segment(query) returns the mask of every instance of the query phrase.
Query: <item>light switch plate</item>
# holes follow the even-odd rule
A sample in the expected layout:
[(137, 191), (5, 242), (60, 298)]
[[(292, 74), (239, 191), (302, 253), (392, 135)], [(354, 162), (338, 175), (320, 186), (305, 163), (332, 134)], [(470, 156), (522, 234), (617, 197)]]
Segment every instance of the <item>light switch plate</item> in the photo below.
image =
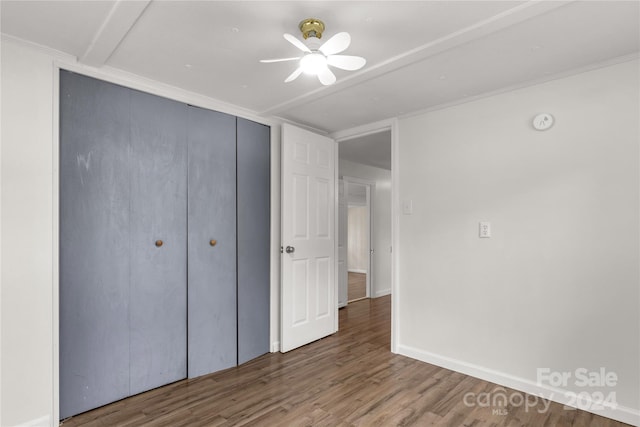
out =
[(402, 208), (403, 214), (407, 215), (411, 215), (413, 212), (413, 207), (412, 200), (403, 200), (402, 204)]
[(490, 222), (480, 222), (479, 225), (479, 237), (482, 238), (490, 238), (491, 236), (491, 226)]

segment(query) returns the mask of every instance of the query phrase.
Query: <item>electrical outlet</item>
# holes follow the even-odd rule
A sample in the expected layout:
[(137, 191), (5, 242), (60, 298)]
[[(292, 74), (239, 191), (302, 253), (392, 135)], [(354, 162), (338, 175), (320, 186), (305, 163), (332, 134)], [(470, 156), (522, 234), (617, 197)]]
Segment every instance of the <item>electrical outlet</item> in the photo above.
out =
[(482, 238), (490, 238), (491, 236), (491, 227), (490, 222), (480, 222), (479, 225), (479, 237)]

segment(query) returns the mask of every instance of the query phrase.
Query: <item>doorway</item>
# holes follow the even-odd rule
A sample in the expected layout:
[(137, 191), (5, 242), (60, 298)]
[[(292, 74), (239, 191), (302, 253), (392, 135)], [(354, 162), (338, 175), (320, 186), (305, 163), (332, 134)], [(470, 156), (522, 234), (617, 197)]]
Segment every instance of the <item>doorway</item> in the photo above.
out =
[[(330, 309), (322, 311), (322, 319), (334, 320), (333, 332), (338, 331), (338, 308), (347, 305), (347, 264), (343, 255), (347, 246), (340, 238), (348, 215), (347, 210), (339, 208), (347, 206), (343, 178), (353, 176), (375, 185), (375, 194), (371, 194), (373, 225), (374, 235), (371, 239), (377, 258), (374, 266), (382, 272), (372, 271), (370, 276), (384, 280), (375, 279), (369, 295), (374, 298), (390, 295), (397, 282), (395, 276), (396, 252), (392, 253), (391, 242), (397, 240), (395, 224), (397, 193), (395, 189), (397, 169), (391, 172), (392, 151), (397, 149), (397, 133), (395, 119), (385, 123), (375, 123), (376, 131), (368, 132), (362, 128), (341, 132), (331, 135), (335, 140), (286, 124), (282, 128), (281, 188), (282, 211), (282, 253), (281, 320), (281, 352), (288, 351), (291, 347), (284, 345), (285, 335), (290, 332), (292, 318), (296, 324), (307, 324), (310, 318), (306, 309), (317, 304), (305, 302), (309, 296), (314, 297), (319, 294), (314, 287), (293, 287), (294, 281), (288, 272), (288, 260), (294, 261), (299, 274), (313, 279), (314, 283), (321, 283), (321, 298), (336, 310), (333, 314)], [(323, 248), (331, 244), (331, 249), (320, 257), (329, 274), (307, 273), (307, 262), (298, 262), (299, 253), (305, 256), (309, 251), (301, 251), (303, 239), (308, 239), (312, 235), (322, 237)], [(343, 147), (353, 146), (370, 159), (384, 162), (381, 166), (368, 165), (354, 160), (343, 158)], [(306, 169), (317, 164), (330, 173), (320, 180), (310, 181)], [(323, 203), (328, 209), (309, 209), (301, 202), (315, 200)], [(289, 303), (292, 295), (286, 296), (290, 290), (304, 300), (299, 304)], [(324, 190), (322, 198), (307, 194), (309, 189), (314, 190), (320, 186)], [(324, 147), (320, 150), (309, 146), (311, 139)], [(375, 150), (370, 143), (372, 137), (381, 140), (382, 144), (375, 144)], [(299, 206), (291, 203), (292, 195), (298, 195)], [(317, 222), (317, 213), (322, 213), (323, 221)], [(311, 342), (312, 338), (310, 333), (303, 343)], [(396, 347), (393, 339), (395, 335), (392, 330), (392, 350)], [(308, 182), (316, 182), (321, 185), (308, 186)], [(361, 303), (371, 303), (372, 298)], [(397, 299), (393, 297), (392, 302), (394, 306)], [(376, 221), (382, 226), (377, 228)]]
[(371, 185), (354, 182), (352, 178), (345, 178), (347, 198), (347, 268), (348, 272), (347, 291), (347, 302), (349, 303), (370, 297), (370, 292), (372, 279), (371, 238)]
[(375, 298), (390, 294), (392, 278), (391, 270), (392, 258), (391, 248), (392, 224), (391, 165), (391, 146), (392, 132), (388, 128), (374, 133), (338, 139), (339, 195), (338, 221), (339, 225), (338, 260), (339, 282), (339, 307), (344, 307), (349, 302), (366, 298)]

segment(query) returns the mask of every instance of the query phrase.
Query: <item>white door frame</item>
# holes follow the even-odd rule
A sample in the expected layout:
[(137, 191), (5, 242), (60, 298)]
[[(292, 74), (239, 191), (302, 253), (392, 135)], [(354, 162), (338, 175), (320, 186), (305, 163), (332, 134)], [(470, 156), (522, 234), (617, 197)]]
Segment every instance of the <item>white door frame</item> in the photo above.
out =
[(343, 176), (342, 178), (345, 184), (345, 192), (347, 196), (347, 204), (349, 207), (348, 196), (348, 188), (351, 183), (366, 186), (366, 202), (368, 222), (368, 252), (366, 282), (366, 298), (370, 298), (373, 294), (372, 289), (375, 282), (373, 271), (373, 264), (371, 250), (373, 247), (373, 224), (374, 218), (373, 195), (376, 183), (374, 181), (348, 176)]
[(391, 197), (392, 201), (391, 214), (392, 218), (391, 231), (392, 250), (391, 259), (391, 297), (392, 301), (391, 314), (391, 352), (398, 353), (399, 335), (399, 302), (401, 297), (401, 293), (399, 283), (399, 206), (399, 138), (398, 119), (394, 118), (373, 123), (333, 133), (329, 135), (339, 143), (344, 141), (388, 130), (391, 130), (391, 158), (392, 162), (391, 179)]
[(337, 258), (337, 265), (336, 272), (338, 276), (337, 282), (338, 286), (338, 308), (346, 307), (348, 303), (348, 213), (348, 206), (346, 192), (346, 185), (342, 178), (338, 178), (338, 219), (336, 227), (338, 234), (336, 239), (338, 243)]

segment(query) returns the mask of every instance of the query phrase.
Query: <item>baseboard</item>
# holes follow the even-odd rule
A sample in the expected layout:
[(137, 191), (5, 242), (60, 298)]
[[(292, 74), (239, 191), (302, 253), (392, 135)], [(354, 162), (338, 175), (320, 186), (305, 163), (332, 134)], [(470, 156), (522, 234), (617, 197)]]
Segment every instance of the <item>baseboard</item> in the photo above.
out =
[(50, 417), (49, 415), (45, 415), (45, 416), (22, 423), (13, 426), (16, 427), (50, 427), (52, 426)]
[[(575, 392), (563, 389), (556, 388), (529, 380), (504, 373), (473, 364), (439, 355), (404, 345), (399, 344), (397, 353), (405, 356), (461, 373), (536, 396), (568, 406), (575, 407)], [(599, 403), (591, 400), (587, 401), (581, 397), (582, 410), (636, 426), (640, 426), (640, 410), (618, 405), (595, 410), (588, 409)]]
[(367, 270), (365, 269), (348, 269), (348, 272), (354, 273), (358, 273), (367, 274)]
[(382, 297), (383, 296), (389, 295), (391, 294), (391, 290), (389, 287), (388, 289), (380, 290), (376, 291), (374, 294), (374, 298)]
[(271, 353), (275, 353), (280, 351), (280, 342), (278, 341), (274, 341), (276, 342), (272, 342), (271, 347)]

